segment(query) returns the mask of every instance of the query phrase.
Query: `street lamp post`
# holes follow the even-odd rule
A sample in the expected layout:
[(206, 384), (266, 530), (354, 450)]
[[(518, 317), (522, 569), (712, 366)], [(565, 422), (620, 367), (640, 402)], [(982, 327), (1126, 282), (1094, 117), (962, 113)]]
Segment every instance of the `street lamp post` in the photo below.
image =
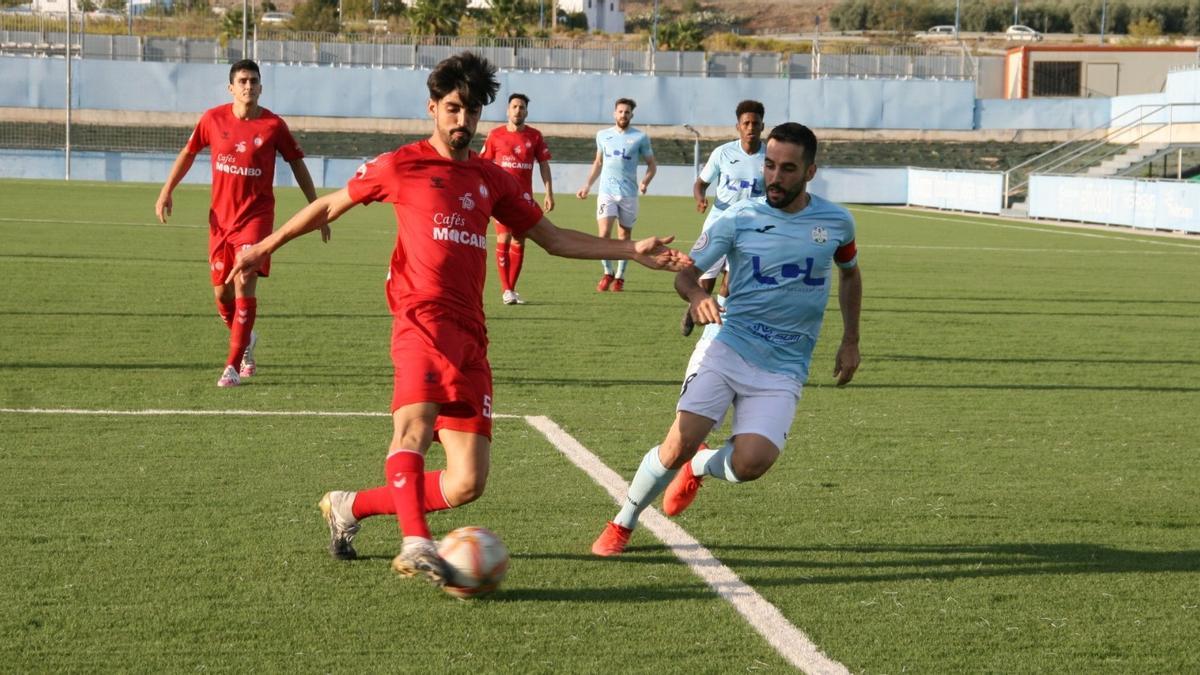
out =
[(1107, 18), (1107, 0), (1103, 0), (1102, 5), (1102, 13), (1100, 25), (1100, 31), (1099, 40), (1100, 44), (1105, 44), (1105, 37)]
[(1019, 0), (1014, 0), (1013, 25), (1020, 25), (1019, 14)]
[(956, 0), (955, 11), (954, 34), (956, 39), (958, 39), (960, 31), (961, 24), (960, 20), (961, 14), (961, 0)]
[(691, 124), (683, 124), (684, 128), (690, 132), (695, 136), (693, 153), (694, 157), (694, 168), (695, 178), (698, 178), (700, 173), (700, 134)]
[(247, 58), (248, 46), (248, 0), (243, 0), (242, 43), (242, 57), (243, 59)]

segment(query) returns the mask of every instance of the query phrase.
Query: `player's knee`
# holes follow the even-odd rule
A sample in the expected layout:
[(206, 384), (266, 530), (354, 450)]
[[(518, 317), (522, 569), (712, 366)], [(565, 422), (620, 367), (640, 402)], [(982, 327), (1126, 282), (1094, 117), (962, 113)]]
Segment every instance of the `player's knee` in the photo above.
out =
[(487, 479), (486, 474), (475, 474), (467, 476), (451, 476), (444, 474), (442, 487), (449, 503), (457, 507), (474, 501), (480, 498), (485, 490)]
[(744, 449), (739, 452), (736, 448), (731, 458), (731, 468), (740, 482), (747, 482), (756, 480), (766, 473), (773, 465), (779, 456), (779, 450), (772, 447), (757, 446)]

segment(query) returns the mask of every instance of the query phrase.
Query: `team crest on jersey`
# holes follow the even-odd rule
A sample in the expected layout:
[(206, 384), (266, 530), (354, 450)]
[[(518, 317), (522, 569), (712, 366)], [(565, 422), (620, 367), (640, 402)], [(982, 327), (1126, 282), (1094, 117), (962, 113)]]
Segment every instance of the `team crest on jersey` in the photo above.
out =
[(241, 153), (245, 153), (247, 148), (246, 147), (246, 141), (239, 141), (235, 147), (236, 152)]
[(482, 198), (487, 199), (489, 195), (489, 191), (485, 185), (481, 183), (479, 186), (478, 191), (481, 197)]
[(514, 155), (519, 155), (523, 154), (524, 150), (523, 146), (517, 145), (519, 146), (514, 146), (513, 151)]
[(709, 244), (709, 239), (708, 232), (704, 230), (693, 246), (692, 251), (696, 251), (696, 252), (704, 250)]
[(256, 148), (262, 146), (263, 142), (262, 138), (258, 136), (254, 136), (253, 143)]
[(813, 228), (811, 235), (813, 242), (819, 244), (825, 244), (828, 240), (828, 231), (823, 227), (817, 226)]
[(463, 208), (467, 210), (471, 210), (475, 208), (475, 203), (472, 197), (472, 193), (466, 193), (459, 197), (460, 202)]

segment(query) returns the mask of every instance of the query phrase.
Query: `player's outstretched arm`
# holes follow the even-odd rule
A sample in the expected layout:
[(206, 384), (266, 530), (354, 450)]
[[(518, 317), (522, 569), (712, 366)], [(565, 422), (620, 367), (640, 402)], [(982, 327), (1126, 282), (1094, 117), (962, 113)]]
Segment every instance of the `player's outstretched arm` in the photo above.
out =
[(545, 191), (545, 196), (543, 202), (543, 211), (548, 213), (554, 209), (555, 203), (553, 191), (551, 169), (548, 161), (539, 162), (540, 175), (544, 185)]
[[(303, 159), (303, 157), (289, 162), (297, 183), (310, 204), (318, 198), (314, 183)], [(328, 242), (331, 236), (331, 232), (327, 224), (321, 228), (322, 242)]]
[(689, 311), (696, 323), (704, 325), (713, 323), (722, 324), (721, 313), (724, 311), (712, 296), (699, 285), (700, 270), (694, 266), (677, 272), (674, 285), (679, 296), (689, 303)]
[(843, 337), (836, 355), (834, 374), (837, 386), (845, 385), (851, 381), (860, 364), (859, 339), (859, 329), (862, 299), (862, 281), (860, 269), (857, 265), (848, 269), (840, 269), (839, 286), (839, 305), (843, 320)]
[(550, 254), (562, 257), (581, 259), (629, 259), (652, 269), (678, 271), (692, 265), (691, 259), (681, 252), (666, 246), (675, 239), (671, 237), (662, 238), (652, 237), (636, 241), (602, 238), (574, 230), (560, 228), (544, 217), (525, 234)]
[(189, 152), (185, 147), (177, 157), (161, 190), (156, 202), (155, 211), (160, 222), (165, 224), (167, 219), (171, 214), (173, 206), (173, 190), (183, 178), (193, 165), (195, 158), (195, 154)]
[(287, 242), (299, 236), (328, 225), (358, 203), (350, 198), (348, 189), (344, 188), (319, 198), (297, 213), (282, 226), (260, 242), (239, 252), (235, 263), (226, 278), (226, 283), (232, 282), (238, 274), (244, 275), (258, 270), (266, 256), (277, 250)]
[(709, 184), (698, 177), (693, 184), (693, 195), (696, 202), (696, 211), (702, 213), (708, 209), (709, 203), (706, 194)]
[(646, 194), (650, 183), (656, 174), (657, 168), (657, 163), (653, 155), (646, 157), (647, 170), (639, 187), (641, 194)]

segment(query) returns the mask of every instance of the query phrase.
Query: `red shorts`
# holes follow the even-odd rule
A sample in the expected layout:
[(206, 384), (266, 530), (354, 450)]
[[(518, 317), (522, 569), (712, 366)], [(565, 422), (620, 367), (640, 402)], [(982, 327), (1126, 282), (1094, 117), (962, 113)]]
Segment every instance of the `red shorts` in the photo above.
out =
[[(229, 269), (233, 266), (238, 252), (242, 249), (257, 243), (270, 235), (273, 229), (273, 223), (269, 221), (261, 221), (249, 223), (231, 232), (220, 229), (210, 221), (209, 254), (210, 277), (213, 286), (223, 286)], [(270, 256), (265, 256), (257, 276), (264, 277), (269, 276), (270, 266)]]
[(514, 235), (509, 227), (505, 226), (498, 220), (493, 219), (495, 226), (495, 230), (498, 235), (503, 234), (511, 235), (515, 238), (523, 241), (525, 238), (525, 234), (518, 235)]
[(428, 402), (441, 404), (441, 411), (435, 423), (435, 430), (448, 429), (492, 438), (492, 376), (487, 357), (487, 340), (481, 326), (461, 319), (453, 312), (430, 304), (403, 307), (393, 320), (391, 354), (394, 367), (394, 388), (391, 411), (408, 404)]

